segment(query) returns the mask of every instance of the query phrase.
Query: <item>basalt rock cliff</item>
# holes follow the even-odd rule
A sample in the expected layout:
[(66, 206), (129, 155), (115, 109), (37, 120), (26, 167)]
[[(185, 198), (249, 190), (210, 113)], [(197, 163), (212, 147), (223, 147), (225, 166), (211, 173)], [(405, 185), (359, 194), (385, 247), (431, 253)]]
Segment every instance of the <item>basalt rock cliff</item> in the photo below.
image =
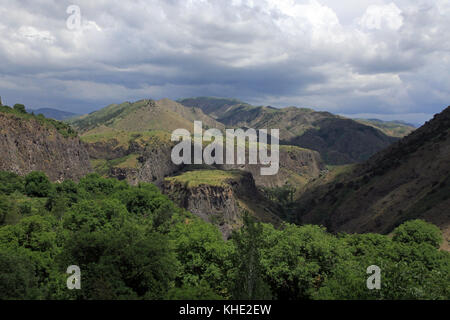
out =
[(25, 175), (32, 171), (44, 171), (52, 181), (62, 181), (66, 179), (78, 180), (91, 171), (88, 153), (77, 136), (65, 136), (59, 132), (56, 128), (49, 125), (42, 124), (38, 119), (22, 117), (12, 114), (0, 112), (0, 160), (0, 170), (9, 171), (22, 175)]

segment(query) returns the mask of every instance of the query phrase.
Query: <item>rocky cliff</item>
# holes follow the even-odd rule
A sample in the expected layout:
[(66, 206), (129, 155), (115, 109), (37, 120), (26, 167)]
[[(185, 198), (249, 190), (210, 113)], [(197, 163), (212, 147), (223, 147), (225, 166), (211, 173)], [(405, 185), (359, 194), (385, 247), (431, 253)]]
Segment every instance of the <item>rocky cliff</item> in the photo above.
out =
[(244, 165), (217, 165), (218, 168), (227, 170), (234, 169), (250, 172), (253, 176), (255, 183), (258, 187), (266, 187), (270, 188), (277, 187), (281, 187), (287, 184), (300, 188), (304, 186), (310, 181), (319, 177), (321, 173), (327, 168), (321, 158), (320, 154), (316, 151), (301, 148), (293, 146), (280, 146), (279, 159), (280, 167), (278, 172), (276, 175), (268, 176), (261, 176), (261, 168), (265, 166), (259, 164), (255, 165), (246, 164)]
[(95, 136), (93, 141), (89, 138), (85, 138), (84, 143), (88, 151), (95, 171), (105, 176), (117, 178), (120, 180), (125, 180), (134, 185), (140, 182), (154, 183), (158, 185), (162, 182), (165, 177), (172, 175), (178, 172), (183, 167), (173, 164), (171, 157), (171, 152), (173, 145), (168, 135), (162, 132), (142, 133), (114, 132), (110, 136), (99, 139)]
[(44, 171), (52, 181), (61, 181), (67, 179), (77, 180), (91, 171), (89, 156), (86, 150), (78, 137), (74, 136), (64, 136), (55, 127), (41, 123), (37, 118), (28, 118), (2, 112), (0, 112), (0, 158), (0, 170), (10, 171), (21, 175), (25, 175), (32, 171)]
[(242, 225), (242, 218), (245, 211), (253, 215), (261, 221), (276, 223), (280, 221), (276, 214), (278, 208), (262, 196), (256, 188), (252, 175), (248, 172), (236, 171), (205, 170), (187, 172), (179, 176), (167, 178), (162, 185), (162, 191), (166, 194), (176, 203), (180, 206), (197, 215), (206, 221), (217, 225), (225, 238), (229, 237), (232, 231)]

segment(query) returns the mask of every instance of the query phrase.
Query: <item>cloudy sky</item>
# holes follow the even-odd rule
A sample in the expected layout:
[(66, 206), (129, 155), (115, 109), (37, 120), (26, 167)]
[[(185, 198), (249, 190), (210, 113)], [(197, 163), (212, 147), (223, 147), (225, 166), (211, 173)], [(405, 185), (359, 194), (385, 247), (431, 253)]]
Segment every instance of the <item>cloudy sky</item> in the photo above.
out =
[[(341, 114), (403, 120), (420, 123), (450, 104), (450, 0), (304, 0), (140, 0), (130, 1), (108, 0), (0, 0), (0, 94), (5, 104), (24, 103), (30, 108), (52, 107), (79, 113), (89, 112), (112, 103), (150, 98), (177, 98), (199, 96), (235, 97), (257, 105), (288, 106), (305, 106)], [(81, 19), (78, 25), (76, 11), (71, 5), (79, 6)]]

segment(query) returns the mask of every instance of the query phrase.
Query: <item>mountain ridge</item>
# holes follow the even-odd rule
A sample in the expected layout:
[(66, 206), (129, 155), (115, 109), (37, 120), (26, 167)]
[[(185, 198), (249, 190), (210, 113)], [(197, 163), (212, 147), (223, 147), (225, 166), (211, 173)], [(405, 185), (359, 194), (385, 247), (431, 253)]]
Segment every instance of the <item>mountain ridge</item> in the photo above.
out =
[[(239, 101), (235, 104), (236, 100), (211, 98), (194, 98), (179, 100), (182, 104), (192, 107), (198, 107), (218, 121), (230, 127), (242, 127), (259, 129), (276, 128), (280, 129), (280, 138), (281, 144), (291, 145), (319, 151), (322, 157), (328, 164), (337, 165), (359, 162), (366, 160), (373, 154), (394, 142), (397, 138), (388, 136), (378, 129), (328, 112), (318, 112), (308, 108), (287, 107), (279, 109), (265, 106), (255, 106)], [(335, 139), (340, 136), (344, 136), (344, 139)]]
[(450, 106), (423, 126), (406, 137), (374, 155), (367, 161), (354, 167), (346, 173), (329, 183), (317, 186), (308, 191), (298, 203), (297, 217), (299, 223), (307, 223), (322, 224), (335, 232), (348, 231), (362, 233), (369, 232), (388, 233), (404, 221), (420, 218), (438, 225), (443, 230), (446, 240), (444, 247), (449, 250), (448, 242), (450, 235), (450, 179)]
[(52, 108), (40, 108), (38, 109), (28, 109), (27, 111), (30, 113), (38, 114), (42, 114), (47, 118), (49, 118), (61, 121), (62, 120), (70, 119), (71, 118), (80, 116), (80, 114), (75, 113), (61, 110)]

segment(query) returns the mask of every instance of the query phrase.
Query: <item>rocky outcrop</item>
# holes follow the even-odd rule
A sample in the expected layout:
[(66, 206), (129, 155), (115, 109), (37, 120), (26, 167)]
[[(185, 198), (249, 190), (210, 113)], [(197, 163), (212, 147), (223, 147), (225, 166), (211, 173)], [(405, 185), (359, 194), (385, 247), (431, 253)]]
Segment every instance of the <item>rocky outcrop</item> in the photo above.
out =
[(153, 182), (160, 183), (166, 176), (172, 175), (180, 170), (180, 166), (173, 164), (171, 157), (171, 147), (166, 145), (151, 148), (144, 151), (142, 159), (143, 159), (142, 165), (139, 170), (136, 176), (136, 181)]
[[(135, 185), (141, 182), (160, 184), (164, 178), (181, 170), (181, 166), (174, 165), (171, 159), (172, 142), (168, 141), (161, 141), (147, 145), (142, 145), (134, 141), (129, 141), (127, 146), (121, 145), (116, 139), (111, 139), (103, 142), (85, 143), (87, 149), (92, 160), (106, 160), (108, 168), (106, 174), (107, 176), (121, 180), (127, 180), (130, 184)], [(125, 162), (129, 156), (134, 156), (136, 160), (129, 163)]]
[(0, 161), (0, 170), (10, 171), (21, 175), (25, 175), (32, 171), (44, 171), (52, 181), (62, 181), (66, 179), (78, 180), (91, 171), (89, 156), (86, 150), (78, 137), (65, 137), (57, 131), (57, 129), (49, 125), (44, 125), (35, 119), (31, 118), (22, 118), (12, 114), (0, 113)]
[(203, 185), (193, 188), (186, 188), (182, 183), (163, 183), (163, 193), (167, 194), (177, 204), (206, 221), (217, 225), (226, 239), (229, 236), (234, 228), (240, 226), (241, 222), (241, 215), (237, 200), (234, 194), (233, 188), (229, 185), (223, 186), (215, 186)]
[(130, 153), (129, 148), (126, 148), (120, 145), (118, 141), (114, 139), (105, 142), (101, 141), (92, 143), (84, 143), (85, 147), (86, 148), (91, 159), (100, 159), (111, 160), (124, 157)]
[(218, 226), (224, 237), (226, 239), (230, 236), (232, 231), (242, 226), (242, 218), (245, 211), (251, 214), (261, 221), (274, 223), (276, 224), (281, 220), (275, 215), (279, 209), (260, 194), (256, 187), (254, 180), (251, 174), (247, 172), (242, 172), (235, 178), (227, 180), (225, 184), (215, 185), (201, 184), (194, 186), (188, 186), (188, 184), (174, 180), (164, 181), (161, 186), (162, 192), (170, 197), (175, 203), (205, 220)]
[(250, 172), (253, 176), (256, 186), (261, 187), (266, 187), (270, 188), (277, 187), (281, 187), (288, 184), (300, 187), (306, 184), (311, 180), (319, 177), (322, 171), (326, 169), (326, 167), (319, 153), (315, 151), (292, 146), (280, 146), (280, 151), (279, 155), (280, 165), (279, 171), (276, 175), (270, 176), (265, 176), (261, 175), (261, 168), (264, 166), (259, 164), (255, 165), (244, 164), (246, 165), (221, 165), (216, 167), (227, 170), (236, 169)]

